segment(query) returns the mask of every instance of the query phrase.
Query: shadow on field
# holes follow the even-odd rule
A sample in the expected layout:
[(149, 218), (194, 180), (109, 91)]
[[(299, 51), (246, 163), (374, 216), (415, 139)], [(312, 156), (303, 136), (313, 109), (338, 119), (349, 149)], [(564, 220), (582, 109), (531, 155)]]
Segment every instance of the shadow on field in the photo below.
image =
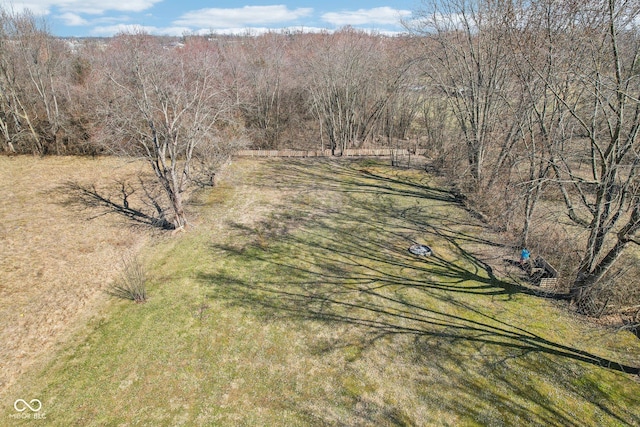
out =
[(313, 160), (313, 167), (311, 162), (301, 160), (271, 161), (264, 169), (264, 175), (269, 177), (268, 182), (256, 183), (260, 185), (305, 191), (314, 190), (333, 191), (356, 194), (364, 194), (376, 196), (398, 196), (410, 198), (425, 199), (450, 203), (457, 203), (458, 199), (450, 191), (432, 186), (428, 175), (424, 174), (414, 179), (409, 179), (402, 175), (403, 170), (399, 170), (395, 176), (389, 176), (379, 173), (376, 169), (382, 164), (377, 161), (372, 161), (353, 159), (346, 159), (339, 161), (328, 159)]
[[(200, 280), (210, 286), (210, 297), (247, 309), (267, 319), (285, 318), (318, 321), (357, 328), (364, 348), (387, 338), (404, 337), (412, 340), (414, 350), (432, 364), (444, 360), (443, 369), (454, 360), (464, 367), (469, 357), (482, 356), (492, 377), (500, 378), (514, 396), (533, 401), (545, 410), (544, 415), (529, 414), (530, 409), (505, 398), (499, 390), (486, 390), (478, 375), (458, 376), (459, 387), (483, 393), (483, 402), (540, 424), (578, 426), (582, 423), (563, 412), (537, 389), (500, 372), (506, 360), (539, 354), (557, 357), (541, 359), (546, 369), (558, 372), (557, 378), (564, 378), (567, 367), (563, 360), (578, 361), (629, 374), (639, 374), (638, 368), (547, 339), (520, 326), (498, 320), (490, 309), (492, 301), (513, 299), (516, 294), (531, 293), (529, 289), (496, 277), (492, 268), (475, 253), (499, 245), (482, 236), (482, 228), (460, 208), (451, 206), (456, 199), (446, 191), (400, 177), (390, 177), (342, 163), (310, 168), (301, 163), (276, 164), (279, 179), (263, 185), (278, 186), (286, 190), (299, 190), (298, 194), (269, 219), (252, 225), (233, 224), (238, 243), (211, 248), (238, 268), (200, 276)], [(435, 250), (432, 257), (420, 258), (409, 253), (407, 248), (417, 241), (426, 242)], [(479, 409), (470, 401), (442, 402), (453, 412), (470, 415)], [(629, 414), (617, 415), (600, 402), (607, 400), (602, 396), (591, 396), (588, 400), (622, 423), (628, 423)], [(477, 354), (456, 354), (451, 348), (460, 343)], [(338, 339), (322, 351), (330, 351), (350, 344)]]
[(68, 208), (74, 208), (78, 210), (85, 210), (90, 213), (89, 220), (106, 215), (115, 215), (127, 220), (126, 224), (150, 227), (154, 229), (167, 230), (174, 230), (175, 226), (167, 217), (167, 210), (161, 192), (156, 184), (142, 173), (137, 176), (116, 180), (99, 188), (94, 184), (88, 185), (73, 181), (68, 181), (54, 190), (53, 194), (60, 197), (60, 204)]
[[(517, 326), (505, 324), (465, 303), (440, 292), (483, 295), (488, 297), (513, 294), (519, 287), (491, 277), (487, 278), (472, 269), (466, 269), (435, 256), (426, 261), (423, 268), (400, 261), (391, 262), (375, 254), (340, 252), (334, 250), (335, 257), (326, 253), (327, 247), (315, 246), (307, 247), (319, 264), (302, 266), (300, 259), (287, 263), (254, 253), (249, 256), (255, 261), (264, 261), (271, 277), (276, 276), (278, 280), (266, 281), (259, 276), (244, 280), (223, 273), (201, 275), (200, 280), (222, 286), (212, 297), (230, 300), (235, 304), (259, 311), (268, 317), (291, 317), (345, 323), (371, 328), (372, 342), (387, 335), (398, 334), (446, 338), (452, 340), (460, 339), (516, 349), (521, 353), (538, 352), (559, 356), (630, 374), (640, 374), (640, 368), (625, 365), (575, 348), (551, 341)], [(419, 290), (440, 301), (441, 305), (454, 306), (468, 315), (458, 315), (417, 303), (406, 297), (410, 290)], [(392, 274), (369, 264), (372, 260), (405, 270), (412, 269), (410, 274)], [(223, 250), (229, 255), (243, 256), (243, 252), (231, 247), (217, 247), (216, 251)], [(444, 283), (421, 278), (425, 273), (446, 278)], [(346, 240), (354, 236), (342, 233)], [(296, 251), (304, 248), (294, 246)]]

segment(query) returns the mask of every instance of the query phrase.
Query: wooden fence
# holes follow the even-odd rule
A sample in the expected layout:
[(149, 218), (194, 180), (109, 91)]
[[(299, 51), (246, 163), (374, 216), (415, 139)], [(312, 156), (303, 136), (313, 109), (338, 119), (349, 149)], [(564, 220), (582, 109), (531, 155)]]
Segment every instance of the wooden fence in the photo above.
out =
[[(243, 157), (331, 157), (331, 150), (322, 151), (318, 150), (246, 150), (241, 150), (236, 154)], [(424, 155), (426, 151), (425, 149), (414, 149), (416, 150), (380, 148), (381, 149), (346, 149), (342, 154), (343, 157), (367, 157), (374, 156), (378, 157), (395, 156)], [(339, 151), (336, 156), (340, 156)]]

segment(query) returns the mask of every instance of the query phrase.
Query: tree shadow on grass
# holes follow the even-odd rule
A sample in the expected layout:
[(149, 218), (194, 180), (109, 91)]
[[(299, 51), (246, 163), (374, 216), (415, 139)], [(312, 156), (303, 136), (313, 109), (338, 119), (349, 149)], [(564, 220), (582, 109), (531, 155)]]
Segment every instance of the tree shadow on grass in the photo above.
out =
[[(446, 361), (439, 372), (446, 372), (452, 362), (464, 366), (469, 362), (468, 357), (483, 358), (486, 365), (492, 365), (485, 374), (491, 377), (493, 382), (509, 389), (511, 395), (506, 399), (502, 390), (487, 386), (476, 373), (468, 375), (454, 375), (461, 394), (468, 394), (469, 399), (440, 403), (448, 412), (480, 420), (485, 411), (478, 407), (478, 395), (482, 400), (481, 406), (498, 408), (523, 420), (534, 419), (536, 424), (571, 426), (582, 425), (545, 396), (542, 391), (528, 383), (527, 379), (504, 373), (508, 366), (504, 360), (522, 358), (535, 359), (540, 355), (548, 356), (542, 360), (557, 361), (557, 378), (563, 378), (566, 361), (581, 362), (616, 371), (637, 374), (638, 368), (547, 339), (522, 327), (506, 323), (485, 312), (449, 295), (454, 286), (387, 275), (378, 270), (370, 270), (368, 275), (351, 274), (353, 263), (342, 264), (335, 259), (319, 271), (315, 266), (301, 266), (298, 262), (286, 263), (256, 257), (254, 261), (261, 266), (254, 271), (255, 278), (245, 278), (226, 273), (203, 274), (198, 278), (210, 287), (208, 297), (248, 310), (266, 321), (286, 320), (323, 322), (336, 331), (346, 325), (353, 335), (340, 337), (316, 347), (317, 351), (330, 352), (351, 346), (355, 335), (361, 348), (373, 348), (377, 342), (408, 338), (414, 342), (413, 352), (421, 354), (418, 366)], [(623, 424), (633, 423), (629, 413), (618, 414), (605, 404), (610, 398), (602, 394), (584, 397)], [(377, 407), (370, 401), (361, 411), (374, 411), (369, 416), (386, 414), (390, 409)], [(487, 289), (479, 290), (473, 285), (466, 291), (489, 299), (496, 294)], [(458, 354), (459, 345), (474, 348), (477, 354)], [(521, 401), (531, 401), (545, 410), (531, 412), (531, 407)], [(262, 280), (259, 273), (269, 269), (272, 280)], [(496, 420), (486, 419), (487, 423), (494, 424)], [(389, 354), (389, 362), (397, 358)], [(564, 388), (571, 386), (568, 378)], [(574, 393), (584, 392), (575, 387)], [(466, 277), (460, 277), (460, 282), (466, 281)], [(330, 260), (318, 257), (325, 263)], [(416, 292), (423, 294), (417, 299)], [(467, 278), (474, 274), (468, 271)]]
[[(545, 339), (522, 328), (505, 324), (452, 296), (461, 295), (509, 299), (518, 294), (539, 295), (529, 288), (495, 276), (491, 266), (469, 250), (467, 246), (502, 246), (482, 234), (482, 224), (472, 219), (460, 208), (440, 210), (431, 206), (456, 205), (458, 200), (447, 191), (430, 186), (426, 179), (399, 175), (390, 177), (370, 170), (357, 161), (315, 160), (312, 168), (307, 160), (268, 163), (266, 174), (280, 178), (267, 184), (285, 189), (315, 190), (318, 198), (330, 191), (344, 193), (338, 206), (320, 206), (303, 198), (288, 200), (285, 205), (275, 207), (275, 215), (255, 225), (229, 224), (249, 242), (257, 234), (266, 232), (265, 240), (276, 248), (253, 245), (250, 259), (274, 271), (279, 280), (272, 282), (258, 279), (246, 281), (218, 275), (201, 277), (207, 282), (235, 284), (224, 289), (238, 291), (239, 301), (248, 299), (254, 307), (266, 298), (274, 312), (287, 313), (297, 316), (366, 325), (385, 333), (423, 334), (423, 324), (454, 330), (450, 338), (463, 338), (463, 332), (472, 333), (467, 339), (570, 358), (627, 373), (638, 374), (640, 369)], [(406, 290), (419, 291), (442, 303), (459, 306), (465, 316), (458, 316), (401, 298)], [(418, 258), (408, 252), (408, 247), (416, 242), (415, 235), (433, 242), (434, 256)], [(242, 262), (247, 259), (247, 247), (218, 245), (215, 249)], [(251, 297), (252, 288), (262, 293), (254, 302)], [(360, 317), (346, 314), (354, 310), (369, 315)], [(404, 327), (397, 324), (396, 319), (402, 319), (412, 325)], [(439, 248), (446, 246), (447, 250), (439, 255)], [(467, 313), (478, 320), (466, 318)]]
[[(450, 297), (450, 293), (472, 294), (487, 297), (512, 294), (512, 289), (504, 289), (496, 279), (487, 279), (459, 266), (447, 271), (445, 283), (387, 273), (374, 267), (366, 267), (366, 272), (354, 273), (354, 267), (364, 267), (357, 262), (340, 260), (321, 255), (315, 258), (323, 266), (320, 271), (313, 267), (273, 260), (253, 254), (254, 262), (264, 263), (279, 280), (243, 279), (223, 273), (201, 275), (199, 279), (206, 283), (219, 285), (212, 297), (225, 299), (235, 304), (259, 310), (268, 317), (281, 316), (344, 323), (371, 328), (376, 340), (386, 335), (405, 334), (420, 336), (433, 336), (455, 340), (461, 339), (529, 352), (538, 352), (566, 358), (630, 374), (640, 374), (640, 368), (607, 359), (579, 349), (552, 341), (512, 324), (506, 324), (462, 301)], [(438, 309), (426, 304), (413, 302), (403, 290), (420, 290), (436, 301), (437, 305), (455, 307), (461, 315)], [(435, 261), (436, 269), (451, 264), (441, 259)], [(236, 249), (219, 246), (215, 249), (231, 252)], [(417, 271), (433, 272), (428, 268), (413, 268)], [(404, 264), (397, 265), (410, 268)]]
[[(272, 254), (249, 250), (250, 254), (233, 254), (231, 250), (219, 247), (229, 258), (250, 256), (252, 267), (245, 276), (227, 273), (200, 274), (199, 279), (209, 287), (208, 297), (249, 311), (267, 322), (279, 321), (320, 322), (338, 332), (344, 325), (351, 331), (328, 342), (310, 343), (319, 352), (332, 352), (352, 346), (355, 335), (360, 349), (381, 348), (375, 344), (405, 339), (415, 342), (409, 352), (420, 354), (419, 366), (446, 361), (438, 372), (447, 372), (452, 362), (465, 367), (471, 358), (482, 358), (486, 373), (499, 388), (487, 387), (478, 373), (454, 376), (460, 394), (468, 394), (468, 399), (440, 402), (441, 406), (450, 413), (481, 420), (488, 407), (500, 408), (501, 412), (542, 425), (578, 426), (583, 424), (563, 411), (557, 401), (549, 400), (538, 387), (532, 387), (525, 378), (503, 372), (511, 366), (507, 361), (524, 358), (544, 361), (546, 376), (554, 381), (566, 377), (567, 362), (580, 362), (628, 374), (638, 374), (639, 368), (548, 339), (523, 327), (502, 321), (452, 294), (470, 294), (476, 297), (490, 299), (506, 293), (495, 282), (477, 285), (464, 282), (474, 282), (475, 272), (458, 268), (459, 276), (449, 272), (452, 282), (446, 283), (387, 273), (374, 267), (355, 273), (371, 260), (354, 263), (352, 258), (346, 261), (323, 254), (314, 258), (323, 267), (297, 259), (286, 261), (270, 259)], [(608, 395), (596, 394), (584, 398), (624, 425), (640, 421), (627, 412), (616, 413)], [(372, 411), (369, 415), (361, 413), (361, 417), (383, 417), (390, 409), (366, 401), (357, 400), (361, 412)], [(530, 401), (544, 410), (532, 412), (530, 405), (522, 402)], [(556, 363), (556, 374), (549, 373), (548, 363)], [(560, 387), (571, 388), (571, 377)], [(460, 354), (460, 346), (475, 350)], [(574, 387), (572, 393), (585, 393), (578, 387)], [(505, 397), (503, 388), (509, 389), (510, 397)], [(496, 425), (496, 420), (486, 419), (486, 423)], [(484, 408), (478, 407), (478, 395)], [(415, 268), (416, 275), (420, 275), (421, 268)], [(395, 360), (395, 355), (389, 355), (389, 361)], [(317, 252), (325, 251), (316, 247)]]
[(54, 194), (60, 197), (60, 204), (68, 208), (88, 211), (92, 215), (87, 219), (93, 219), (107, 215), (115, 215), (125, 219), (132, 225), (145, 226), (161, 230), (174, 230), (176, 226), (167, 219), (167, 209), (163, 205), (158, 189), (154, 185), (150, 185), (139, 175), (136, 179), (114, 180), (109, 188), (97, 188), (95, 184), (88, 185), (73, 181), (68, 181), (54, 190)]
[[(450, 191), (431, 185), (427, 175), (420, 178), (410, 179), (401, 175), (402, 170), (395, 176), (387, 176), (375, 171), (375, 167), (369, 167), (360, 160), (351, 160), (316, 159), (312, 160), (293, 160), (268, 162), (262, 175), (270, 178), (262, 182), (258, 182), (258, 185), (287, 189), (333, 191), (355, 194), (373, 195), (377, 197), (384, 196), (399, 196), (407, 198), (427, 199), (449, 203), (458, 203), (459, 199)], [(381, 166), (375, 162), (374, 165)]]
[[(438, 232), (454, 234), (456, 239), (499, 247), (504, 245), (482, 237), (483, 231), (486, 231), (486, 225), (469, 214), (466, 208), (454, 191), (433, 185), (428, 175), (421, 172), (410, 177), (404, 176), (402, 170), (395, 171), (395, 175), (389, 176), (377, 171), (375, 167), (367, 167), (368, 161), (361, 159), (345, 159), (341, 160), (327, 159), (272, 161), (266, 165), (262, 176), (258, 176), (257, 185), (285, 190), (292, 190), (301, 192), (338, 193), (354, 196), (360, 195), (358, 202), (362, 210), (360, 220), (384, 229), (388, 228), (388, 219), (394, 219), (403, 222), (403, 227), (422, 233), (434, 223), (438, 224)], [(432, 212), (425, 212), (418, 204), (426, 199), (432, 204), (459, 206), (464, 214), (451, 218)], [(399, 205), (392, 202), (384, 204), (384, 200), (396, 200), (401, 199), (406, 203)], [(461, 230), (462, 225), (475, 230), (475, 235)], [(368, 217), (366, 209), (372, 209), (376, 215)], [(378, 161), (374, 161), (374, 165), (381, 166)], [(371, 203), (362, 202), (373, 198)], [(447, 222), (455, 227), (446, 227)]]
[[(290, 319), (318, 322), (357, 329), (363, 348), (390, 339), (409, 339), (414, 343), (413, 350), (424, 355), (421, 363), (457, 360), (461, 367), (472, 354), (455, 354), (456, 344), (476, 350), (481, 355), (490, 375), (510, 390), (519, 402), (535, 399), (543, 414), (531, 414), (526, 405), (504, 397), (500, 390), (485, 390), (479, 375), (457, 376), (456, 380), (467, 393), (482, 393), (483, 404), (492, 405), (539, 424), (578, 426), (581, 422), (544, 397), (539, 389), (533, 389), (502, 370), (507, 360), (532, 359), (556, 364), (552, 369), (545, 365), (543, 372), (553, 371), (561, 379), (563, 370), (580, 362), (618, 372), (637, 375), (640, 370), (631, 363), (613, 360), (542, 336), (526, 328), (527, 319), (516, 322), (501, 320), (492, 303), (497, 300), (505, 304), (519, 295), (533, 293), (530, 289), (495, 275), (491, 266), (475, 254), (484, 247), (498, 247), (468, 215), (437, 206), (451, 205), (454, 200), (441, 191), (421, 191), (419, 186), (400, 178), (373, 178), (348, 168), (333, 173), (334, 182), (326, 182), (330, 168), (318, 170), (294, 164), (282, 176), (282, 182), (269, 184), (306, 191), (275, 208), (272, 217), (254, 224), (230, 224), (238, 241), (225, 245), (215, 245), (211, 248), (225, 259), (225, 265), (237, 267), (213, 273), (201, 273), (199, 279), (210, 288), (209, 297), (241, 307), (266, 319)], [(619, 414), (606, 404), (608, 395), (584, 397), (621, 424), (640, 421), (624, 410)], [(444, 402), (452, 412), (466, 416), (479, 416), (476, 399), (459, 402)], [(434, 256), (419, 259), (408, 252), (408, 247), (419, 240), (426, 240), (435, 252)], [(324, 349), (330, 351), (351, 345), (350, 338), (338, 339)], [(316, 202), (330, 193), (339, 193), (341, 197), (329, 205)], [(579, 388), (573, 388), (575, 394), (584, 392)]]

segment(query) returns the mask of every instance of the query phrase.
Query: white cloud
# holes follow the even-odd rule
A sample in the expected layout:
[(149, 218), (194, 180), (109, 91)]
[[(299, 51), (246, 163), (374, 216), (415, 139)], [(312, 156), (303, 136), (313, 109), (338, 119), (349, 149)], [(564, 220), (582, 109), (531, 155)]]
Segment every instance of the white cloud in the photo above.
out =
[(49, 5), (45, 4), (48, 2), (37, 1), (31, 2), (20, 2), (8, 1), (0, 0), (0, 5), (3, 9), (17, 13), (21, 13), (28, 10), (37, 15), (45, 15), (49, 14), (50, 10)]
[(119, 15), (117, 16), (104, 16), (96, 18), (90, 20), (89, 25), (108, 24), (114, 24), (128, 22), (132, 20), (131, 16), (124, 15)]
[(63, 20), (65, 25), (70, 26), (85, 26), (89, 24), (89, 22), (85, 19), (76, 14), (68, 12), (58, 16), (59, 19)]
[(284, 5), (274, 5), (272, 6), (245, 6), (241, 8), (210, 8), (193, 11), (186, 13), (173, 23), (176, 24), (191, 27), (197, 27), (217, 29), (239, 27), (246, 27), (254, 25), (264, 25), (294, 21), (300, 18), (310, 15), (314, 10), (310, 8), (301, 8), (290, 10)]
[(409, 17), (412, 13), (411, 11), (394, 9), (389, 7), (380, 7), (369, 9), (361, 9), (353, 11), (332, 12), (323, 14), (322, 19), (327, 22), (336, 26), (355, 25), (398, 25), (401, 19)]
[[(158, 35), (207, 34), (213, 32), (220, 34), (260, 34), (271, 31), (300, 31), (309, 32), (332, 31), (327, 29), (303, 25), (305, 18), (311, 18), (310, 25), (319, 25), (313, 16), (314, 8), (292, 8), (283, 4), (278, 5), (252, 6), (229, 8), (205, 8), (184, 13), (166, 26), (152, 26), (132, 25), (135, 12), (151, 12), (151, 8), (160, 0), (0, 0), (0, 7), (19, 13), (27, 9), (38, 15), (48, 15), (57, 20), (59, 24), (68, 27), (83, 27), (90, 28), (91, 35), (108, 36), (125, 31), (142, 31)], [(402, 18), (409, 18), (411, 12), (390, 7), (375, 8), (326, 13), (320, 17), (330, 27), (341, 27), (347, 25), (384, 29), (396, 28)], [(147, 22), (158, 22), (153, 15), (147, 15), (151, 18)]]
[(62, 9), (80, 13), (93, 14), (101, 14), (107, 11), (128, 12), (140, 12), (149, 9), (156, 3), (160, 2), (162, 0), (76, 0), (70, 0), (67, 2), (63, 2), (63, 0), (51, 0), (56, 2), (58, 7)]
[(57, 8), (60, 12), (80, 14), (80, 13), (97, 15), (102, 14), (108, 11), (133, 12), (138, 12), (146, 10), (162, 0), (32, 0), (25, 2), (13, 0), (0, 0), (0, 6), (10, 10), (20, 12), (27, 9), (31, 10), (34, 14), (43, 15), (49, 14), (53, 8)]

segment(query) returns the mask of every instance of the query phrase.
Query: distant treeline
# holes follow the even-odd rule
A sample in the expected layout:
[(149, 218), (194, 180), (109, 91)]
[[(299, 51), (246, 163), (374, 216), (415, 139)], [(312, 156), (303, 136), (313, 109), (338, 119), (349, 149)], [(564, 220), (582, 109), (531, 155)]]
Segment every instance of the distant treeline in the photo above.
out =
[(112, 111), (123, 108), (114, 83), (126, 77), (113, 61), (114, 57), (125, 55), (130, 36), (146, 37), (145, 46), (156, 57), (148, 59), (158, 69), (145, 71), (158, 79), (172, 79), (167, 67), (177, 66), (173, 56), (184, 62), (194, 61), (199, 54), (211, 58), (207, 66), (216, 67), (216, 77), (225, 85), (217, 87), (216, 99), (224, 96), (226, 113), (224, 129), (244, 138), (253, 149), (288, 149), (341, 150), (369, 145), (387, 145), (394, 141), (419, 135), (413, 127), (422, 102), (422, 93), (415, 90), (419, 78), (408, 70), (409, 57), (419, 44), (410, 37), (389, 37), (371, 34), (347, 28), (332, 34), (272, 33), (256, 36), (187, 36), (178, 38), (154, 37), (142, 34), (123, 34), (108, 38), (62, 39), (48, 33), (46, 24), (29, 13), (14, 14), (4, 11), (0, 16), (0, 151), (16, 153), (51, 154), (96, 154), (110, 151), (113, 145), (129, 141), (105, 141), (105, 117)]

